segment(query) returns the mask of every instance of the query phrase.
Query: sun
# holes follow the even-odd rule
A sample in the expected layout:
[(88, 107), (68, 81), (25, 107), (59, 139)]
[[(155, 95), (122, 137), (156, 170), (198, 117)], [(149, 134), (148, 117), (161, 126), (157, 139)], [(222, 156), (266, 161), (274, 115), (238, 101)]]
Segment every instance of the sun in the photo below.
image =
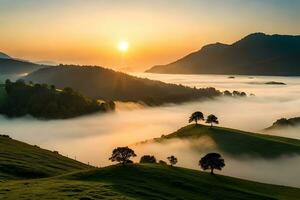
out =
[(129, 43), (127, 41), (123, 40), (119, 42), (118, 45), (118, 49), (122, 52), (127, 52), (127, 51), (129, 47)]

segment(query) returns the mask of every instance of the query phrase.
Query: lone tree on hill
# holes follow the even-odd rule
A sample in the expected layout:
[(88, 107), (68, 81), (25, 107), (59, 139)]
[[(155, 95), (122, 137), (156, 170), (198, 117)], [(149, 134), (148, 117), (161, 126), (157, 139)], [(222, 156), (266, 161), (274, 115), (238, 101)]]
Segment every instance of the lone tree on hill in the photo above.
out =
[(210, 169), (212, 171), (209, 173), (214, 174), (214, 169), (221, 170), (225, 165), (224, 159), (222, 158), (220, 154), (216, 153), (208, 153), (208, 154), (201, 158), (199, 162), (199, 166), (204, 170)]
[(149, 155), (145, 155), (141, 157), (140, 162), (141, 163), (156, 163), (156, 158), (152, 155), (153, 156)]
[(204, 116), (202, 112), (198, 111), (197, 111), (193, 113), (192, 114), (189, 119), (189, 123), (193, 122), (194, 121), (195, 121), (196, 125), (199, 120), (205, 121), (204, 120)]
[(218, 118), (214, 115), (212, 114), (208, 116), (206, 120), (206, 123), (212, 124), (211, 125), (212, 128), (214, 122), (214, 124), (219, 124)]
[(112, 153), (112, 156), (108, 159), (112, 161), (112, 162), (116, 161), (122, 164), (123, 165), (128, 164), (126, 163), (131, 163), (133, 162), (129, 159), (132, 157), (136, 157), (136, 156), (135, 152), (131, 149), (127, 147), (119, 147), (115, 149), (114, 149)]
[(169, 160), (171, 166), (176, 165), (176, 164), (178, 161), (178, 159), (174, 156), (172, 155), (166, 158)]

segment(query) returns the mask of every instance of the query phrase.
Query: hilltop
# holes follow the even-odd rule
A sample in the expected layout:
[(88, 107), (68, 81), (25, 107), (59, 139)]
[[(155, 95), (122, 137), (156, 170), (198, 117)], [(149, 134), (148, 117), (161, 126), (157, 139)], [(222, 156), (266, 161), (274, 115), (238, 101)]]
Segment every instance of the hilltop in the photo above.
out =
[(200, 50), (187, 55), (177, 61), (164, 65), (157, 65), (146, 71), (152, 73), (183, 74), (224, 74), (247, 75), (263, 75), (298, 76), (300, 75), (300, 36), (280, 35), (269, 35), (262, 33), (253, 33), (230, 45), (226, 44), (218, 43), (206, 45)]
[(4, 58), (6, 57), (1, 56), (0, 59), (0, 74), (24, 74), (32, 72), (41, 68), (46, 67), (45, 65), (41, 65), (26, 61), (15, 59), (8, 57)]
[[(300, 154), (300, 140), (293, 139), (281, 137), (248, 132), (232, 129), (220, 127), (212, 127), (198, 124), (198, 125), (193, 124), (182, 128), (175, 132), (146, 142), (165, 142), (171, 139), (188, 139), (192, 141), (202, 138), (210, 138), (215, 145), (216, 150), (223, 152), (236, 157), (243, 156), (251, 156), (267, 158), (274, 158), (279, 157), (283, 155), (291, 155)], [(201, 146), (195, 144), (194, 148), (201, 150), (203, 150)]]
[(290, 119), (282, 118), (277, 120), (269, 127), (264, 130), (268, 130), (267, 131), (269, 130), (280, 129), (292, 127), (299, 126), (300, 124), (300, 117), (295, 117), (293, 118), (288, 118)]
[(32, 81), (35, 83), (46, 83), (50, 85), (54, 85), (59, 88), (70, 87), (89, 97), (99, 99), (118, 101), (125, 101), (142, 102), (148, 105), (159, 105), (165, 103), (178, 103), (195, 100), (213, 98), (222, 95), (221, 92), (213, 88), (199, 88), (201, 89), (187, 87), (180, 85), (170, 84), (132, 76), (126, 74), (101, 67), (95, 66), (85, 66), (63, 65), (55, 67), (50, 67), (41, 69), (30, 74), (24, 78), (27, 82)]
[(87, 165), (71, 159), (61, 155), (57, 152), (48, 151), (37, 146), (33, 146), (13, 139), (6, 135), (0, 135), (0, 178), (2, 182), (4, 180), (17, 179), (40, 178), (54, 176), (78, 170), (87, 169), (92, 168)]

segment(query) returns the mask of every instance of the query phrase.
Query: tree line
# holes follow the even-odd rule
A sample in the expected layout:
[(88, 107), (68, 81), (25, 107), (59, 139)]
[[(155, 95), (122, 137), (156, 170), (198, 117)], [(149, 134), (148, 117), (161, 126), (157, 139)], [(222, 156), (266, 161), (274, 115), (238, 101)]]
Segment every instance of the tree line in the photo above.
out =
[[(198, 165), (204, 170), (210, 170), (210, 174), (214, 174), (214, 170), (220, 170), (225, 166), (225, 162), (224, 160), (219, 153), (216, 153), (212, 152), (214, 153), (209, 153), (207, 154), (199, 160)], [(134, 162), (130, 159), (137, 156), (134, 151), (134, 150), (128, 147), (118, 147), (113, 150), (112, 155), (109, 159), (113, 162), (117, 162), (121, 164), (121, 165), (125, 165), (133, 163)], [(161, 160), (157, 161), (154, 155), (143, 155), (140, 159), (140, 163), (158, 164), (167, 165), (166, 161)], [(178, 163), (178, 159), (175, 155), (171, 155), (167, 157), (167, 159), (171, 167), (172, 167)]]
[(67, 87), (61, 90), (58, 89), (53, 85), (48, 86), (47, 84), (34, 84), (31, 82), (28, 84), (21, 80), (15, 82), (11, 82), (8, 78), (5, 83), (5, 89), (7, 96), (4, 101), (0, 108), (0, 113), (5, 115), (9, 117), (20, 117), (26, 115), (30, 115), (37, 118), (56, 119), (69, 118), (91, 113), (100, 111), (101, 112), (106, 112), (115, 109), (115, 104), (111, 101), (105, 102), (101, 102), (95, 99), (92, 99), (82, 95), (75, 91), (71, 88)]

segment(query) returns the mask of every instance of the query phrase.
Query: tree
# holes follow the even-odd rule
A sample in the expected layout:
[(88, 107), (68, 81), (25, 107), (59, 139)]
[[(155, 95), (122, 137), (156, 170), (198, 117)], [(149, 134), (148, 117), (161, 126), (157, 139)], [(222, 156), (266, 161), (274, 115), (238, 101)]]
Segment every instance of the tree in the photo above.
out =
[(193, 122), (194, 121), (195, 121), (196, 125), (199, 120), (205, 121), (204, 120), (204, 116), (202, 112), (198, 111), (197, 111), (193, 113), (192, 114), (189, 119), (189, 123)]
[(214, 115), (212, 114), (208, 116), (206, 120), (206, 124), (207, 123), (211, 124), (211, 128), (213, 125), (213, 123), (218, 124), (219, 124), (218, 118)]
[(204, 170), (210, 169), (212, 171), (209, 173), (214, 174), (214, 169), (221, 170), (225, 165), (224, 159), (222, 158), (220, 154), (216, 153), (208, 153), (208, 154), (201, 158), (199, 162), (199, 166)]
[(152, 155), (153, 156), (149, 155), (145, 155), (141, 157), (140, 162), (141, 163), (156, 163), (156, 158)]
[(178, 159), (174, 156), (172, 155), (166, 158), (169, 160), (171, 166), (176, 165), (176, 164), (178, 161)]
[(130, 158), (132, 157), (136, 157), (136, 156), (135, 152), (131, 149), (127, 147), (119, 147), (115, 149), (114, 149), (112, 153), (112, 156), (108, 159), (112, 161), (112, 162), (116, 161), (124, 165), (130, 162)]

